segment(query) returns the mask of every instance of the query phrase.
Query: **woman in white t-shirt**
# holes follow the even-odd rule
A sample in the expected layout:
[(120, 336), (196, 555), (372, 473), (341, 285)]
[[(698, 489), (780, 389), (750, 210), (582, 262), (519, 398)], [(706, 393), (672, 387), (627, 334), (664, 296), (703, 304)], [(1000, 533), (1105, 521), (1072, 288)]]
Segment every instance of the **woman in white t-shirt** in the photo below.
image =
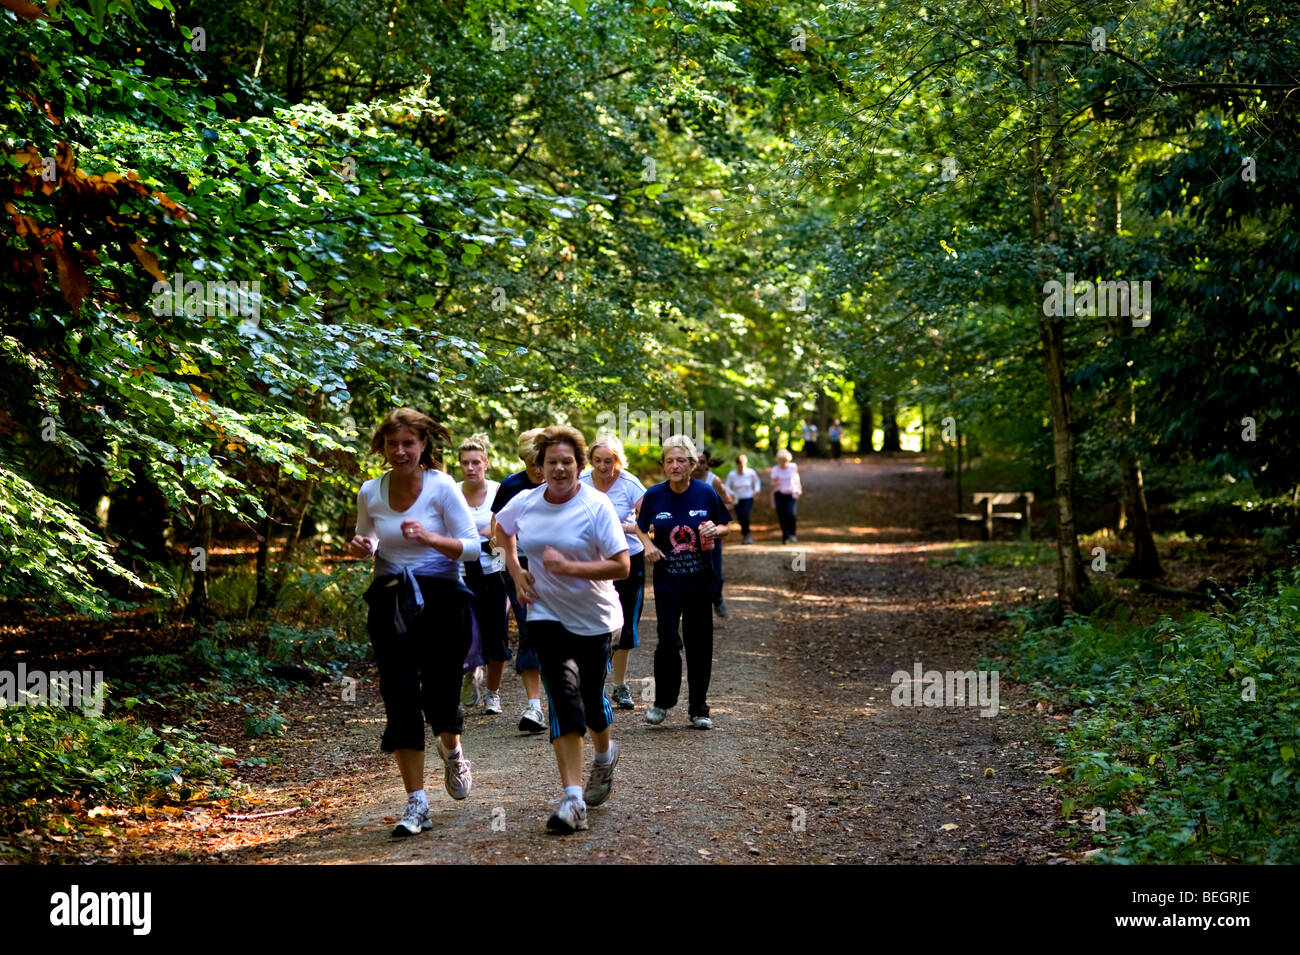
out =
[[(603, 693), (612, 642), (623, 625), (622, 607), (611, 581), (627, 577), (630, 567), (627, 541), (613, 504), (607, 496), (578, 480), (587, 451), (581, 433), (567, 426), (552, 426), (537, 437), (535, 445), (545, 484), (517, 495), (495, 515), (507, 566), (521, 601), (527, 605), (529, 639), (538, 656), (551, 714), (551, 737), (565, 794), (546, 827), (563, 835), (587, 828), (587, 808), (602, 804), (609, 796), (620, 747), (611, 739), (612, 710)], [(585, 788), (581, 785), (584, 734), (590, 728), (594, 747), (593, 766)], [(518, 560), (517, 541), (521, 541), (529, 563), (526, 571)]]
[(471, 788), (470, 764), (459, 745), (462, 725), (459, 697), (464, 660), (472, 642), (472, 595), (459, 580), (457, 562), (480, 559), (479, 534), (453, 479), (437, 468), (431, 449), (432, 440), (449, 441), (450, 435), (441, 424), (412, 408), (397, 408), (387, 415), (372, 437), (371, 452), (383, 453), (390, 470), (360, 486), (355, 537), (348, 544), (353, 557), (375, 557), (375, 578), (364, 596), (369, 606), (368, 623), (388, 722), (380, 746), (395, 755), (409, 801), (393, 836), (415, 835), (432, 825), (424, 783), (424, 721), (438, 734), (437, 750), (445, 765), (445, 788), (454, 799), (465, 799)]
[[(465, 582), (478, 598), (477, 620), (485, 663), (486, 690), (483, 695), (484, 713), (497, 715), (502, 712), (499, 691), (506, 662), (510, 659), (507, 632), (507, 599), (504, 578), (504, 559), (500, 554), (492, 555), (490, 544), (492, 517), (491, 506), (500, 485), (497, 481), (487, 479), (489, 439), (487, 434), (477, 433), (463, 440), (457, 451), (463, 479), (458, 486), (469, 507), (474, 524), (480, 536), (481, 557), (477, 566), (471, 562), (462, 564)], [(467, 701), (462, 693), (462, 703), (477, 704), (478, 693), (475, 689), (473, 701)]]
[(777, 514), (782, 532), (782, 543), (797, 543), (796, 532), (796, 519), (797, 501), (802, 491), (797, 465), (792, 461), (792, 456), (788, 450), (782, 449), (776, 453), (776, 465), (771, 468), (770, 475), (773, 485), (771, 503)]
[(626, 458), (621, 441), (617, 436), (609, 433), (596, 434), (588, 453), (591, 469), (580, 476), (580, 480), (607, 495), (615, 507), (628, 543), (630, 563), (629, 577), (613, 582), (623, 609), (624, 624), (612, 658), (613, 683), (610, 698), (613, 705), (623, 709), (635, 709), (635, 704), (625, 678), (630, 651), (639, 645), (639, 623), (644, 601), (645, 564), (644, 547), (636, 521), (637, 511), (646, 488), (636, 476), (625, 471)]
[(741, 527), (743, 544), (752, 544), (753, 540), (750, 531), (750, 515), (756, 494), (761, 490), (761, 481), (755, 470), (747, 468), (747, 456), (740, 453), (737, 457), (737, 468), (728, 474), (724, 483), (727, 490), (735, 501), (736, 514)]

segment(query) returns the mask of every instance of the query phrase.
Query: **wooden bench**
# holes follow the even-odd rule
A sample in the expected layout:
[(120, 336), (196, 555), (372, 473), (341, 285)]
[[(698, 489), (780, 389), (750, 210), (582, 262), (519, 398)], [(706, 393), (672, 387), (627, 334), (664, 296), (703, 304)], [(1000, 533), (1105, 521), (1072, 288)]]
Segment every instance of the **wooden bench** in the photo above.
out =
[[(1021, 521), (1023, 538), (1030, 539), (1031, 517), (1031, 509), (1034, 498), (1033, 492), (981, 492), (973, 495), (973, 501), (977, 513), (959, 513), (954, 515), (958, 523), (958, 537), (961, 537), (960, 528), (964, 522), (980, 523), (983, 527), (983, 540), (992, 540), (995, 520)], [(1001, 506), (1023, 506), (1021, 511), (998, 511), (994, 509)]]

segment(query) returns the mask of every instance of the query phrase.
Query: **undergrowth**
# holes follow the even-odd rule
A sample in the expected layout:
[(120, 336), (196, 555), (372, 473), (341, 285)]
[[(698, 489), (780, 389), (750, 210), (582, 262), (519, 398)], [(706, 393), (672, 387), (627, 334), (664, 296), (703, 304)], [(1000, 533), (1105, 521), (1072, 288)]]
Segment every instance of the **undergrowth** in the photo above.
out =
[(1032, 686), (1039, 698), (1074, 708), (1075, 719), (1055, 740), (1069, 773), (1063, 809), (1068, 817), (1076, 806), (1101, 808), (1104, 830), (1092, 835), (1101, 851), (1093, 861), (1148, 864), (1245, 863), (1300, 863), (1300, 780), (1295, 759), (1300, 733), (1300, 570), (1277, 573), (1235, 593), (1237, 612), (1193, 612), (1176, 619), (1165, 616), (1149, 626), (1130, 626), (1122, 619), (1103, 621), (1071, 616), (1059, 627), (1044, 626), (1019, 613), (1020, 631), (1004, 649), (1003, 673)]

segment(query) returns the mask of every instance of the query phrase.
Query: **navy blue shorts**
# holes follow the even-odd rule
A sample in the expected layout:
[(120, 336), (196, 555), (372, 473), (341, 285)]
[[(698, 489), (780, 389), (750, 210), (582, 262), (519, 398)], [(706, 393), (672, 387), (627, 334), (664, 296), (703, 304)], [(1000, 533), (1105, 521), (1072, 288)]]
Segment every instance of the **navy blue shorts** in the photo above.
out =
[(549, 707), (551, 741), (570, 733), (584, 734), (588, 728), (598, 732), (608, 727), (613, 721), (612, 709), (604, 693), (604, 682), (610, 659), (612, 633), (589, 635), (574, 634), (557, 621), (533, 621), (530, 625), (531, 639), (537, 652)]
[(645, 554), (641, 552), (630, 557), (630, 572), (628, 578), (612, 581), (619, 597), (623, 612), (624, 623), (616, 649), (623, 650), (631, 650), (639, 646), (639, 620), (644, 606)]

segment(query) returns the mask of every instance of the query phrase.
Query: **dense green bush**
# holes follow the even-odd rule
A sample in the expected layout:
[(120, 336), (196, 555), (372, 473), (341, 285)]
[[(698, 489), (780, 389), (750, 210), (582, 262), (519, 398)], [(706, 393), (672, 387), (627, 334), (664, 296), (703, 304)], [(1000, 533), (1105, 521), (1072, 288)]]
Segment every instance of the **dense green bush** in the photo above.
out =
[(1072, 616), (1061, 627), (1024, 630), (1007, 651), (1011, 662), (1002, 668), (1017, 680), (1035, 683), (1036, 693), (1077, 708), (1075, 721), (1056, 738), (1063, 761), (1073, 773), (1064, 807), (1068, 816), (1075, 805), (1105, 809), (1105, 830), (1093, 836), (1103, 849), (1099, 860), (1122, 863), (1294, 863), (1300, 860), (1300, 780), (1295, 761), (1300, 731), (1300, 572), (1294, 570), (1237, 592), (1237, 613), (1191, 613), (1176, 621), (1166, 616), (1150, 627), (1109, 628)]
[(129, 804), (161, 790), (174, 798), (186, 799), (199, 787), (223, 782), (228, 777), (221, 764), (235, 755), (231, 750), (201, 740), (187, 730), (166, 726), (156, 729), (122, 720), (83, 715), (79, 710), (54, 707), (13, 706), (0, 708), (0, 810), (13, 811), (27, 803), (32, 813), (40, 809), (27, 801), (77, 794), (86, 800), (112, 804)]

